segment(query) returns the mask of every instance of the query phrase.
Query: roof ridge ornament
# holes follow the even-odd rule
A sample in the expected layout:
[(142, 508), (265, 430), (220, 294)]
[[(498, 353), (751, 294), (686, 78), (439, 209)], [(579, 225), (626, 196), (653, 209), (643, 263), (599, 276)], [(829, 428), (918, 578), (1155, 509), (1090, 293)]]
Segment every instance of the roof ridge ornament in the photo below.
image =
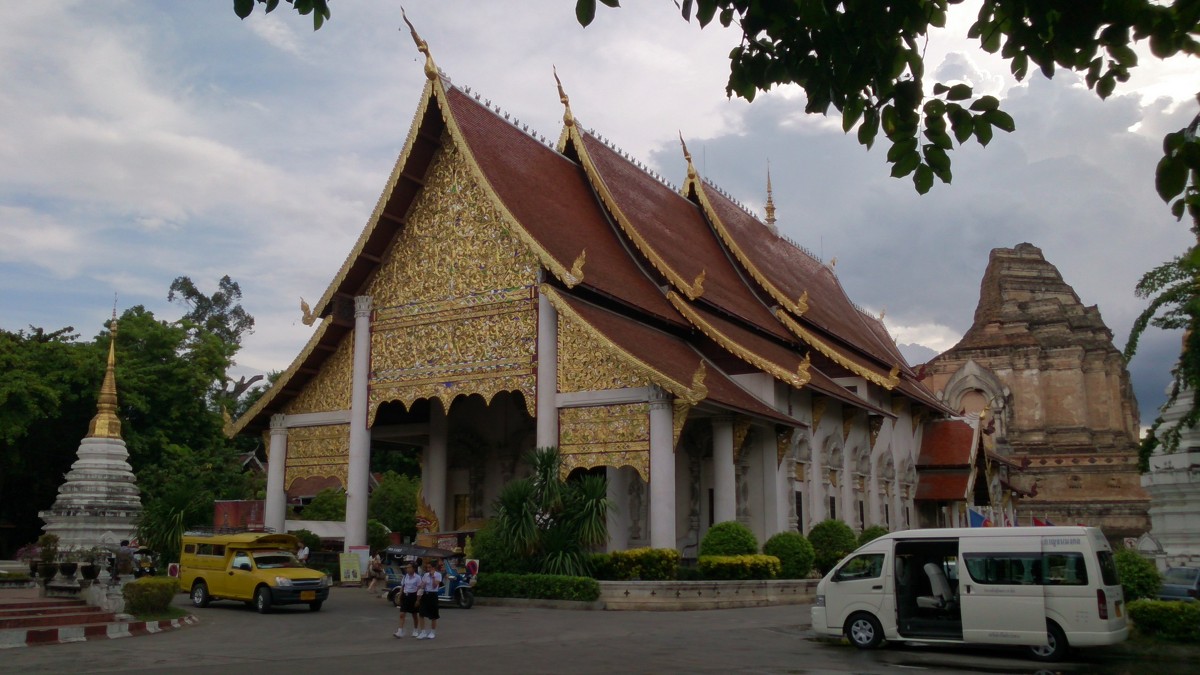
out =
[(570, 127), (574, 126), (575, 120), (570, 105), (569, 98), (565, 91), (560, 78), (557, 74), (556, 66), (552, 66), (552, 69), (558, 92), (560, 97), (560, 101), (564, 107), (563, 121), (566, 126)]
[(438, 78), (439, 74), (439, 70), (435, 64), (431, 55), (427, 42), (420, 37), (411, 21), (408, 19), (402, 6), (402, 19), (409, 29), (410, 33), (419, 52), (425, 55), (424, 72), (429, 80), (434, 80)]
[(773, 199), (773, 193), (770, 169), (770, 162), (768, 158), (767, 163), (767, 197), (765, 207), (765, 212), (766, 218), (765, 223), (776, 235), (778, 231), (776, 224), (776, 215), (775, 217), (776, 208)]
[(687, 164), (687, 179), (691, 181), (695, 180), (698, 174), (697, 173), (693, 163), (693, 159), (686, 145), (681, 131), (678, 132), (683, 154)]

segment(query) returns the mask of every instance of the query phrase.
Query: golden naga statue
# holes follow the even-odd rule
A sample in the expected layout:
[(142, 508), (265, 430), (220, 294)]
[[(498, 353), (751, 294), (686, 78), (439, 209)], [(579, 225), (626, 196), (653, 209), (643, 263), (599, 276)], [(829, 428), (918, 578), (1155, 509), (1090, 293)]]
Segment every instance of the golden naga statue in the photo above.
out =
[(423, 494), (423, 487), (418, 487), (416, 499), (416, 528), (418, 533), (440, 532), (440, 523), (437, 515), (432, 508), (425, 500)]

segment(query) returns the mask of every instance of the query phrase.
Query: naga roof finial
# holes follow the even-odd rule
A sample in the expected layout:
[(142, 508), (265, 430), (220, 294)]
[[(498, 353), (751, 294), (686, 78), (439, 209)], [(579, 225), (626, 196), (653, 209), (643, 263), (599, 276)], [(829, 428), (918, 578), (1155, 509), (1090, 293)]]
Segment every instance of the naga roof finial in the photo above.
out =
[(433, 61), (427, 42), (420, 37), (412, 23), (408, 20), (402, 6), (402, 19), (409, 29), (410, 33), (419, 52), (425, 55), (424, 71), (428, 79), (433, 80), (437, 78), (439, 73), (437, 68)]
[(566, 126), (570, 127), (574, 125), (574, 118), (570, 106), (569, 98), (564, 89), (555, 67), (552, 67), (553, 72), (561, 102), (564, 107), (563, 121)]
[(693, 160), (684, 140), (681, 130), (679, 133), (679, 137), (684, 157), (687, 163), (687, 174), (689, 179), (696, 179), (697, 173), (694, 167)]

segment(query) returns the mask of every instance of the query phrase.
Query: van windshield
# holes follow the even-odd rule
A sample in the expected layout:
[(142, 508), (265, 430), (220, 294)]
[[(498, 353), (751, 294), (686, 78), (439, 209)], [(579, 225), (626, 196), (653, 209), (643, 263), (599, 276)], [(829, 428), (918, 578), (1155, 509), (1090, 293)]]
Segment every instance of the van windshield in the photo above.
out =
[(294, 554), (288, 551), (278, 550), (273, 550), (269, 551), (258, 551), (252, 552), (257, 569), (275, 569), (280, 568), (303, 567)]

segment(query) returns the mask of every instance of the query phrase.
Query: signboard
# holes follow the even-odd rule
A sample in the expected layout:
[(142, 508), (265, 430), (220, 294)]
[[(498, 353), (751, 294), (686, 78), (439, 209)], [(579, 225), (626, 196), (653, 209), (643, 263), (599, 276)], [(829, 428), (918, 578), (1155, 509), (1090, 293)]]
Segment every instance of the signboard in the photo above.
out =
[(170, 563), (167, 570), (168, 576), (174, 578), (179, 578), (180, 574), (180, 563)]
[(356, 553), (343, 553), (339, 555), (340, 571), (340, 581), (344, 584), (361, 584), (362, 578), (362, 570), (360, 558)]
[(263, 531), (265, 524), (264, 517), (265, 509), (263, 500), (216, 500), (214, 504), (214, 513), (213, 526), (215, 532), (228, 531)]

